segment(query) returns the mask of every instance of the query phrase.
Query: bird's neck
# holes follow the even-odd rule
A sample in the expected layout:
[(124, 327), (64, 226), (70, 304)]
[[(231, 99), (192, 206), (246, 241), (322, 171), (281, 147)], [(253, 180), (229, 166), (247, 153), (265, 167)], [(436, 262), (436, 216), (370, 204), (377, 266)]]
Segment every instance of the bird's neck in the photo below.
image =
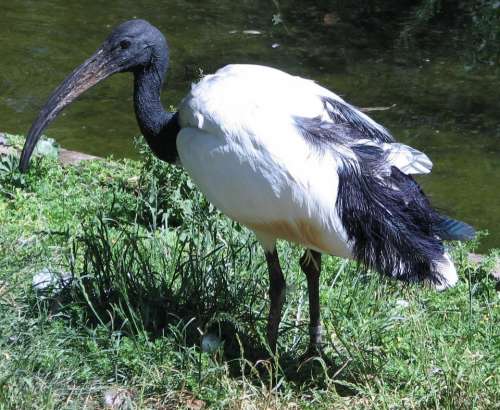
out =
[(134, 73), (134, 104), (137, 120), (140, 128), (150, 148), (157, 157), (168, 162), (175, 162), (178, 157), (176, 146), (176, 139), (179, 128), (177, 117), (177, 113), (169, 112), (165, 111), (160, 99), (161, 90), (165, 75), (166, 67), (161, 67), (153, 64), (150, 68), (141, 70)]

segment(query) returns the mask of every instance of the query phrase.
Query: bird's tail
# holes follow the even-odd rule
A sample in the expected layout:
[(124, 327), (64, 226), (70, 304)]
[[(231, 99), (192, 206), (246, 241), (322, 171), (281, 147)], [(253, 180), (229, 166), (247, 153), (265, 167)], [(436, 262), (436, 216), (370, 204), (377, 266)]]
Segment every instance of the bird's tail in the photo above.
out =
[(453, 262), (451, 258), (446, 251), (438, 262), (434, 262), (432, 266), (432, 270), (434, 271), (432, 275), (435, 279), (434, 282), (434, 286), (436, 290), (441, 291), (454, 286), (458, 281), (458, 276)]
[[(442, 240), (454, 240), (465, 241), (474, 239), (476, 235), (475, 229), (469, 225), (461, 221), (456, 220), (443, 215), (439, 215), (439, 221), (434, 225), (433, 230)], [(434, 275), (437, 279), (434, 284), (437, 291), (441, 291), (454, 286), (458, 280), (456, 269), (448, 253), (445, 252), (441, 260), (433, 264)]]
[(440, 221), (434, 227), (435, 232), (441, 239), (446, 240), (454, 240), (465, 241), (474, 239), (476, 235), (475, 229), (469, 225), (461, 221), (456, 220), (440, 214)]

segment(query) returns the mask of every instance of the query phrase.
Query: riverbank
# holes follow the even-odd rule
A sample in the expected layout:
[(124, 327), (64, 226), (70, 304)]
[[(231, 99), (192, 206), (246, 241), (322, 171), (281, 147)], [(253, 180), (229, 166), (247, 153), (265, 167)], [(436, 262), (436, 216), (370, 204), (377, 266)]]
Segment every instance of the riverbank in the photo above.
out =
[[(9, 408), (221, 408), (495, 408), (499, 403), (500, 301), (493, 276), (495, 251), (474, 263), (468, 257), (474, 245), (453, 244), (453, 256), (461, 273), (458, 286), (441, 294), (422, 286), (407, 286), (358, 270), (355, 265), (336, 258), (326, 257), (321, 292), (326, 342), (326, 362), (301, 363), (300, 358), (307, 345), (307, 301), (304, 279), (298, 266), (299, 249), (281, 243), (282, 264), (287, 276), (287, 300), (280, 337), (279, 371), (263, 363), (256, 365), (256, 358), (263, 355), (268, 284), (262, 254), (251, 233), (219, 214), (206, 202), (182, 171), (161, 163), (145, 153), (143, 161), (79, 161), (77, 165), (59, 164), (60, 149), (48, 142), (47, 151), (36, 158), (26, 176), (17, 172), (15, 156), (0, 156), (0, 407)], [(7, 136), (9, 147), (20, 148), (23, 137)], [(201, 351), (208, 339), (216, 347)]]

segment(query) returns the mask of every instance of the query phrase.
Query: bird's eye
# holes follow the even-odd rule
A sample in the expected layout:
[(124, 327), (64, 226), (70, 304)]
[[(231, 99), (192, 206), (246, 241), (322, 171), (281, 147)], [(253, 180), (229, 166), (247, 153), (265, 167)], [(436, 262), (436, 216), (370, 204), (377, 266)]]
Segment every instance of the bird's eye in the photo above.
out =
[(131, 44), (130, 41), (126, 40), (122, 40), (120, 43), (120, 48), (123, 49), (127, 49), (129, 48)]

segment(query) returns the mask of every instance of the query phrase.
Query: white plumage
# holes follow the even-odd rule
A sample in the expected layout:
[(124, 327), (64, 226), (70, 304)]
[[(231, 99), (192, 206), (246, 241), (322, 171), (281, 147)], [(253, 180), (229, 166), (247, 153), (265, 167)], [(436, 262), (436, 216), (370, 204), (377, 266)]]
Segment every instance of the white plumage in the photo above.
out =
[[(286, 239), (317, 251), (344, 257), (352, 257), (351, 247), (336, 208), (338, 188), (338, 169), (342, 164), (335, 150), (319, 150), (304, 139), (294, 121), (296, 117), (317, 118), (332, 122), (320, 97), (328, 97), (346, 104), (340, 97), (311, 81), (268, 67), (253, 65), (229, 65), (202, 79), (183, 100), (179, 108), (181, 131), (178, 136), (177, 145), (182, 164), (208, 199), (230, 217), (252, 229), (267, 250), (273, 250), (276, 239)], [(432, 165), (425, 154), (401, 144), (378, 143), (371, 140), (361, 140), (364, 144), (376, 145), (389, 152), (390, 161), (405, 173), (427, 173)], [(384, 128), (359, 111), (359, 115), (371, 125), (385, 132)], [(353, 157), (353, 153), (342, 147), (345, 155)]]

